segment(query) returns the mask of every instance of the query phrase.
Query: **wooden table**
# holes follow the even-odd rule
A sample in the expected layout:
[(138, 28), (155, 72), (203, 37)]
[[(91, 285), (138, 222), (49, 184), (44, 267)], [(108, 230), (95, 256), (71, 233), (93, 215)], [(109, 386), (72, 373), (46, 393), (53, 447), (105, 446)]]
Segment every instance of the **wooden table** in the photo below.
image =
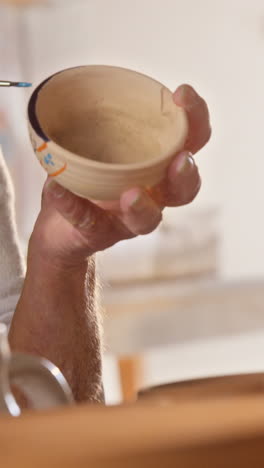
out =
[(92, 407), (82, 406), (52, 412), (28, 414), (17, 419), (5, 417), (0, 419), (0, 466), (4, 468), (104, 468), (114, 467), (189, 468), (225, 467), (256, 468), (264, 467), (264, 397), (255, 395), (231, 400), (223, 400), (195, 402), (185, 402), (163, 405), (148, 403), (116, 407)]

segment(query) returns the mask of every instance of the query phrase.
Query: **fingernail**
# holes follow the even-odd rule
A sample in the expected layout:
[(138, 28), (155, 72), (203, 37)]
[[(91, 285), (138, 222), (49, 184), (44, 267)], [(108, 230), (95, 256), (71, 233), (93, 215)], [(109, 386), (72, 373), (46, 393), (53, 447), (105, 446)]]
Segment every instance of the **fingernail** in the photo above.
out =
[(186, 109), (191, 108), (196, 105), (196, 104), (199, 100), (199, 96), (198, 95), (190, 85), (182, 85), (175, 91), (174, 96), (174, 100), (176, 104), (183, 105)]
[(129, 204), (129, 208), (133, 210), (136, 213), (140, 213), (143, 211), (148, 210), (151, 206), (152, 208), (152, 201), (143, 193), (142, 192), (138, 192), (131, 200)]
[(66, 191), (66, 189), (53, 180), (51, 179), (52, 180), (48, 180), (46, 184), (47, 190), (50, 194), (56, 198), (61, 198), (65, 195)]
[(195, 166), (195, 163), (191, 153), (186, 151), (179, 155), (174, 164), (173, 171), (174, 172), (181, 175), (187, 174), (192, 171), (192, 170)]

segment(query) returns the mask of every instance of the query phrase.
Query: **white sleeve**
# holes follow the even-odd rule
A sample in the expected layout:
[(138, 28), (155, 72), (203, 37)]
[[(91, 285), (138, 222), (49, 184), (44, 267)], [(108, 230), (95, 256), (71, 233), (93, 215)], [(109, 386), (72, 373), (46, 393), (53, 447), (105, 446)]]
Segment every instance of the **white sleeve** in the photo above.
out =
[(0, 321), (9, 326), (18, 300), (21, 292), (24, 276), (25, 267), (23, 258), (20, 251), (18, 238), (15, 219), (14, 202), (14, 193), (12, 183), (0, 148)]

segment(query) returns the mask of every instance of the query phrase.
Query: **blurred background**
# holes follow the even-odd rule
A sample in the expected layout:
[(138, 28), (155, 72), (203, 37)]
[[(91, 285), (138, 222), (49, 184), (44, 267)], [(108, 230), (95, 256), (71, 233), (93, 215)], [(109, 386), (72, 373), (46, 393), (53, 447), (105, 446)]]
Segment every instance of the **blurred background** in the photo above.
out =
[[(137, 388), (193, 377), (259, 370), (264, 368), (264, 282), (264, 251), (263, 177), (264, 165), (263, 143), (264, 69), (264, 6), (262, 0), (155, 0), (99, 0), (9, 1), (0, 1), (0, 74), (2, 79), (30, 81), (36, 86), (46, 77), (63, 68), (84, 64), (108, 64), (131, 68), (153, 76), (173, 90), (181, 83), (190, 83), (207, 101), (210, 109), (213, 132), (212, 140), (196, 157), (203, 180), (202, 190), (197, 199), (188, 207), (166, 210), (161, 228), (151, 235), (121, 244), (98, 257), (102, 288), (102, 304), (105, 327), (105, 348), (104, 371), (107, 401), (112, 403), (133, 398)], [(0, 142), (15, 184), (17, 221), (20, 239), (26, 254), (28, 240), (39, 209), (41, 191), (45, 176), (32, 151), (27, 133), (26, 106), (30, 94), (26, 91), (0, 89)]]

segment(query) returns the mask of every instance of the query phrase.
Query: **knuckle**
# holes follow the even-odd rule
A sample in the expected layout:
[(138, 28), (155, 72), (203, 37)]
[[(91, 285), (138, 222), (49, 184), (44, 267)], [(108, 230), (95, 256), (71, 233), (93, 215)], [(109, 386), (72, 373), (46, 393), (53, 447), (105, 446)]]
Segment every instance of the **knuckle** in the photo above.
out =
[(66, 217), (70, 219), (72, 218), (73, 220), (76, 215), (76, 201), (75, 197), (70, 194), (65, 197), (63, 201), (62, 209)]
[(72, 197), (69, 197), (67, 205), (65, 209), (65, 216), (72, 225), (77, 228), (80, 228), (85, 226), (87, 222), (87, 211), (82, 201), (76, 198), (71, 196)]
[(80, 230), (91, 230), (94, 228), (96, 220), (95, 221), (95, 216), (93, 216), (90, 210), (82, 210), (79, 215), (78, 220), (75, 224), (75, 227)]

